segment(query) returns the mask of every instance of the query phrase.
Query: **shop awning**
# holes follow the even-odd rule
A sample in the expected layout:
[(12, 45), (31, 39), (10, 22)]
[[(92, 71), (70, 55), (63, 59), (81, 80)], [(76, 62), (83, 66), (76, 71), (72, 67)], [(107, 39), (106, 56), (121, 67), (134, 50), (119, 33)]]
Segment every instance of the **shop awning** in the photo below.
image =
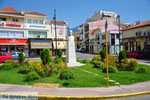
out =
[[(66, 49), (67, 47), (67, 41), (57, 41), (57, 49)], [(53, 49), (56, 49), (56, 41), (53, 41)]]
[(3, 45), (27, 45), (27, 39), (0, 39), (0, 44)]
[(31, 49), (37, 49), (50, 48), (51, 50), (52, 46), (51, 40), (31, 40)]

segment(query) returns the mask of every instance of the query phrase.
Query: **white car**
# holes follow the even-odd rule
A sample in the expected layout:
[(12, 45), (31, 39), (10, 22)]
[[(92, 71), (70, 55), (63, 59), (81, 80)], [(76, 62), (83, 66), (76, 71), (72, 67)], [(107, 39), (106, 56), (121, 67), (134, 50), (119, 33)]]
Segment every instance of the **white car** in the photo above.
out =
[[(15, 52), (11, 53), (13, 59), (18, 59), (19, 53), (21, 52)], [(25, 53), (23, 51), (24, 57), (26, 57)]]

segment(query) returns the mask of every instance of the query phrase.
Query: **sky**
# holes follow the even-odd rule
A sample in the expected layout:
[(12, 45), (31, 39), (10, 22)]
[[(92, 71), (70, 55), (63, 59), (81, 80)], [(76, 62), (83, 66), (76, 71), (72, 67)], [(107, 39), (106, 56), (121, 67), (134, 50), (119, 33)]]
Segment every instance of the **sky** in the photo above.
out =
[(54, 9), (56, 9), (56, 19), (60, 21), (66, 21), (68, 22), (68, 26), (69, 28), (73, 28), (82, 24), (85, 23), (86, 19), (89, 18), (94, 15), (95, 12), (98, 11), (102, 10), (105, 11), (109, 11), (114, 12), (120, 15), (121, 22), (122, 21), (126, 23), (134, 23), (137, 21), (143, 21), (150, 20), (150, 0), (0, 0), (0, 9), (3, 8), (10, 6), (11, 7), (19, 11), (21, 10), (28, 11), (36, 11), (47, 15), (47, 19), (50, 20), (52, 20), (54, 15)]

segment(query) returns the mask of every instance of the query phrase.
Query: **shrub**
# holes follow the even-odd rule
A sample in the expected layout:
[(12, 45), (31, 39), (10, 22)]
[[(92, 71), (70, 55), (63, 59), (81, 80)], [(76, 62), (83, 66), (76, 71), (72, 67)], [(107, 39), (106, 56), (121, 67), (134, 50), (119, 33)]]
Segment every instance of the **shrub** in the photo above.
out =
[(123, 50), (119, 52), (119, 58), (118, 56), (119, 61), (120, 63), (122, 59), (127, 59), (126, 56), (126, 52)]
[(91, 60), (94, 61), (101, 61), (101, 56), (99, 55), (94, 55), (93, 59)]
[(137, 73), (146, 73), (146, 69), (142, 67), (141, 67), (137, 69), (136, 72)]
[(27, 65), (23, 67), (20, 67), (19, 73), (26, 74), (30, 72), (31, 71), (33, 71), (32, 67)]
[[(112, 66), (109, 66), (108, 69), (109, 74), (110, 73), (114, 73), (118, 71), (116, 67)], [(107, 73), (107, 68), (105, 67), (102, 71), (102, 72)]]
[(93, 64), (95, 68), (101, 68), (102, 69), (106, 66), (103, 62), (99, 61), (92, 61), (92, 65)]
[(137, 63), (136, 59), (132, 59), (134, 58), (130, 59), (130, 61), (129, 62), (126, 70), (130, 71), (134, 71), (136, 68), (138, 63)]
[(128, 60), (126, 59), (122, 59), (120, 63), (117, 64), (118, 71), (119, 70), (123, 71), (127, 70), (128, 64)]
[(51, 63), (49, 62), (52, 61), (52, 56), (51, 58), (50, 52), (48, 48), (44, 48), (42, 52), (41, 50), (40, 56), (43, 64), (44, 65)]
[(8, 70), (13, 68), (13, 65), (10, 63), (4, 63), (4, 64), (0, 66), (0, 70)]
[(31, 81), (39, 79), (41, 77), (34, 71), (30, 72), (27, 74), (27, 75), (25, 79), (25, 81)]
[(21, 65), (24, 61), (25, 60), (23, 52), (22, 51), (19, 53), (18, 60)]
[(86, 59), (84, 59), (80, 62), (85, 63), (89, 63), (90, 61)]
[(59, 79), (64, 80), (68, 80), (74, 78), (74, 73), (69, 70), (65, 70), (61, 72), (59, 78)]
[(58, 57), (61, 58), (62, 56), (62, 50), (59, 49), (58, 52)]
[(62, 59), (57, 59), (56, 58), (55, 63), (59, 64), (57, 63), (64, 63)]
[(113, 55), (108, 55), (108, 61), (109, 65), (116, 66), (118, 59), (119, 58)]
[(103, 62), (106, 57), (106, 53), (105, 50), (101, 50), (100, 53), (100, 55)]

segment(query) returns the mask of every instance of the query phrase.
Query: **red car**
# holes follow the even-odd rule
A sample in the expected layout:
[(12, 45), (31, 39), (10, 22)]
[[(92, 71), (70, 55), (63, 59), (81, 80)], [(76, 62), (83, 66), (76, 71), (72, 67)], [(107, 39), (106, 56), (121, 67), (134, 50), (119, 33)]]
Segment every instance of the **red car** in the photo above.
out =
[(143, 58), (144, 56), (144, 54), (143, 53), (139, 51), (134, 51), (136, 52), (127, 53), (127, 57), (132, 58)]
[(12, 57), (10, 53), (6, 52), (0, 52), (0, 63), (3, 62), (4, 62), (9, 59), (12, 59)]

